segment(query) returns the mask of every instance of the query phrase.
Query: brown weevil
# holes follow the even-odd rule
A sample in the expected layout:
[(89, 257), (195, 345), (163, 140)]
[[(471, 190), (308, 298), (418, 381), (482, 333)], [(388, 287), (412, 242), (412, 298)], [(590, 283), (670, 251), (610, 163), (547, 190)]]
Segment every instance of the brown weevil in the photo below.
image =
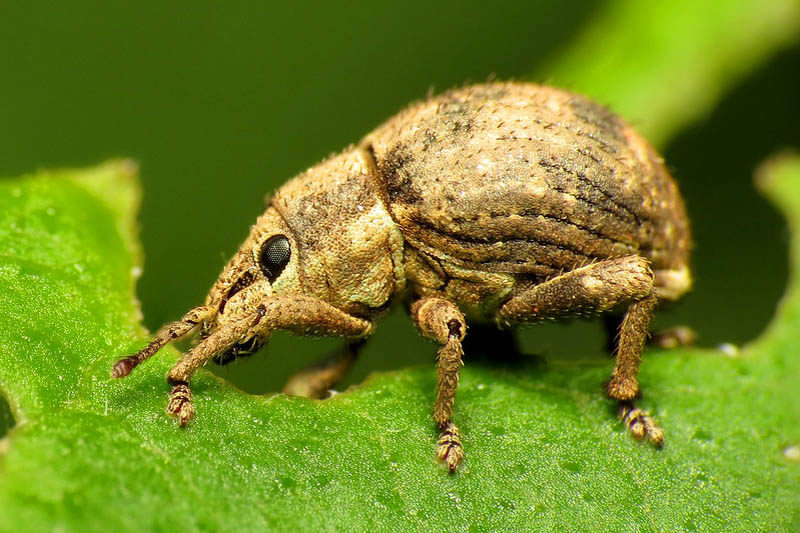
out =
[(349, 149), (318, 164), (280, 187), (201, 305), (159, 331), (154, 340), (136, 354), (119, 360), (111, 371), (114, 378), (123, 377), (169, 342), (199, 332), (200, 341), (171, 368), (166, 379), (172, 387), (167, 409), (184, 427), (194, 415), (189, 382), (196, 369), (213, 358), (223, 362), (263, 346), (274, 329), (297, 334), (346, 338), (346, 355), (307, 369), (291, 379), (285, 391), (319, 398), (342, 377), (377, 321), (394, 302), (408, 301), (413, 321), (422, 334), (438, 343), (438, 378), (433, 418), (440, 432), (436, 454), (453, 472), (463, 457), (459, 430), (451, 420), (462, 358), (462, 344), (469, 323), (489, 323), (503, 329), (544, 319), (617, 311), (623, 313), (618, 332), (615, 367), (606, 386), (607, 397), (619, 401), (621, 418), (634, 435), (660, 445), (664, 434), (647, 414), (634, 407), (640, 359), (657, 300), (676, 300), (690, 288), (690, 233), (682, 198), (657, 152), (624, 121), (586, 97), (546, 86), (514, 82), (471, 85), (413, 104)]

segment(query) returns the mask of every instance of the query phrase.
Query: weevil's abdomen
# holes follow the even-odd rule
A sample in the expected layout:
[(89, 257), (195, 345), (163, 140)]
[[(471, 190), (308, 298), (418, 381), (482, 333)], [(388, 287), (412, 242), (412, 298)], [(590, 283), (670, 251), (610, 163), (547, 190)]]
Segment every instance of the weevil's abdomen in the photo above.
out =
[(412, 106), (373, 132), (361, 144), (373, 153), (386, 202), (409, 246), (422, 255), (470, 271), (515, 275), (535, 282), (595, 260), (639, 253), (651, 261), (654, 272), (664, 272), (664, 297), (676, 297), (688, 289), (689, 228), (682, 200), (659, 156), (626, 122), (587, 98), (562, 90), (525, 83), (495, 83), (460, 88)]

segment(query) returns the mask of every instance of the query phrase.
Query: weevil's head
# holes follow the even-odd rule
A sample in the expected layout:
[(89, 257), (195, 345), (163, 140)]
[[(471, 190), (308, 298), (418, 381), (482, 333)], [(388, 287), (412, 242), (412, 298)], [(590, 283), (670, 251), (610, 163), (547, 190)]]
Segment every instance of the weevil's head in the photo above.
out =
[[(214, 312), (201, 326), (200, 336), (205, 337), (219, 327), (253, 313), (265, 300), (277, 293), (296, 293), (301, 291), (298, 270), (297, 244), (289, 228), (274, 207), (269, 207), (257, 220), (245, 241), (223, 270), (207, 297), (206, 303)], [(240, 356), (251, 354), (258, 350), (268, 339), (268, 334), (247, 336), (215, 359), (218, 363), (225, 364)]]
[[(265, 212), (257, 221), (246, 240), (225, 268), (209, 294), (206, 304), (217, 314), (203, 325), (200, 333), (207, 335), (216, 327), (256, 310), (264, 300), (278, 294), (300, 294), (320, 299), (348, 313), (358, 316), (367, 316), (386, 306), (392, 295), (402, 290), (405, 282), (402, 266), (403, 238), (380, 198), (368, 158), (357, 150), (331, 157), (282, 186), (271, 199)], [(225, 360), (256, 350), (268, 339), (253, 337), (244, 339), (219, 358)]]

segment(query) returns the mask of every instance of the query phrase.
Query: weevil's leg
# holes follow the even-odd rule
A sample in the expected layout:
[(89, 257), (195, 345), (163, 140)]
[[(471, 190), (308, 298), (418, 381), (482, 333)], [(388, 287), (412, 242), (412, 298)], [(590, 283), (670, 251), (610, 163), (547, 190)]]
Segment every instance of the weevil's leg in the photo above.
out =
[(624, 420), (634, 436), (641, 438), (647, 435), (654, 444), (660, 445), (663, 440), (663, 433), (652, 420), (633, 406), (632, 401), (639, 393), (637, 375), (648, 328), (657, 300), (652, 272), (646, 259), (638, 256), (629, 256), (598, 262), (566, 273), (535, 286), (516, 296), (504, 304), (498, 312), (497, 321), (499, 325), (504, 326), (551, 317), (558, 317), (607, 311), (621, 304), (630, 302), (618, 334), (615, 367), (606, 389), (608, 396), (621, 402), (624, 412)]
[(458, 427), (453, 424), (451, 419), (455, 395), (459, 379), (459, 369), (462, 364), (463, 349), (462, 344), (466, 331), (466, 324), (464, 316), (454, 303), (442, 298), (428, 297), (416, 301), (411, 308), (411, 316), (421, 333), (442, 345), (438, 352), (437, 371), (437, 386), (433, 417), (440, 432), (440, 437), (437, 443), (437, 457), (447, 465), (451, 473), (454, 472), (464, 455)]
[(543, 319), (575, 316), (605, 312), (623, 303), (645, 298), (653, 292), (653, 274), (646, 259), (638, 256), (627, 256), (597, 262), (565, 273), (534, 286), (514, 296), (499, 309), (496, 319), (499, 326), (506, 327), (527, 322), (533, 322)]
[(696, 340), (697, 336), (696, 332), (688, 326), (682, 325), (660, 330), (653, 332), (647, 342), (649, 345), (667, 349), (671, 349), (679, 347), (686, 347), (693, 346)]
[(662, 447), (664, 440), (664, 432), (649, 414), (635, 406), (633, 401), (619, 401), (619, 418), (635, 438), (640, 440), (646, 437), (657, 447)]
[(241, 339), (254, 336), (267, 337), (271, 331), (280, 329), (303, 335), (345, 337), (354, 341), (368, 336), (374, 329), (373, 324), (367, 320), (349, 315), (327, 303), (310, 297), (291, 295), (272, 295), (256, 308), (255, 312), (243, 316), (239, 319), (226, 323), (215, 331), (184, 355), (168, 373), (167, 380), (173, 386), (167, 411), (177, 416), (181, 426), (185, 426), (194, 414), (191, 392), (189, 386), (191, 376), (197, 368), (216, 355), (226, 350)]
[[(686, 347), (693, 346), (696, 340), (697, 335), (695, 331), (688, 326), (682, 325), (655, 331), (651, 331), (649, 336), (646, 340), (646, 345), (666, 349), (673, 349), (679, 347)], [(617, 342), (624, 315), (610, 314), (604, 315), (604, 324), (607, 337), (607, 345), (611, 353), (616, 353)]]
[(273, 295), (266, 299), (260, 307), (264, 315), (256, 328), (260, 331), (284, 330), (298, 335), (322, 337), (344, 337), (353, 342), (367, 338), (374, 330), (374, 324), (369, 320), (350, 315), (326, 302), (312, 297), (291, 295)]
[(331, 388), (342, 379), (352, 367), (356, 360), (360, 349), (364, 343), (363, 339), (353, 343), (349, 343), (340, 349), (328, 354), (324, 357), (291, 376), (284, 387), (282, 392), (288, 395), (319, 399), (326, 397)]
[(616, 354), (616, 363), (611, 378), (607, 384), (607, 392), (609, 397), (622, 401), (630, 401), (640, 394), (637, 378), (642, 352), (648, 333), (648, 328), (657, 300), (654, 290), (648, 295), (631, 303), (624, 317), (619, 331)]
[(117, 361), (111, 372), (111, 378), (121, 378), (130, 374), (134, 368), (151, 357), (167, 344), (172, 341), (180, 339), (190, 334), (205, 318), (211, 314), (211, 310), (205, 306), (199, 306), (189, 311), (178, 321), (166, 325), (159, 330), (153, 340), (141, 350), (135, 354), (123, 358)]
[(657, 300), (656, 294), (653, 290), (648, 296), (632, 303), (625, 314), (620, 327), (616, 355), (616, 364), (606, 388), (609, 397), (620, 401), (620, 418), (636, 439), (647, 437), (655, 445), (659, 447), (663, 445), (664, 436), (663, 432), (648, 414), (635, 406), (633, 400), (640, 393), (637, 378), (641, 355), (647, 336), (647, 332)]
[(172, 387), (166, 412), (178, 418), (180, 426), (184, 427), (192, 418), (195, 412), (192, 402), (192, 395), (189, 385), (191, 376), (197, 368), (216, 355), (228, 349), (241, 339), (250, 333), (263, 318), (263, 313), (260, 308), (256, 313), (247, 315), (236, 321), (227, 323), (216, 330), (186, 353), (182, 357), (167, 374), (167, 381)]

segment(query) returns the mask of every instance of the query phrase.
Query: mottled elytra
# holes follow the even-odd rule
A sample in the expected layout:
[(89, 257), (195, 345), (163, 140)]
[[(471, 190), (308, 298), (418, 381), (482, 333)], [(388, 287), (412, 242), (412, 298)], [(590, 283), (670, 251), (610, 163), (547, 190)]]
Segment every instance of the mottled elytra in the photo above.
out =
[(291, 377), (284, 392), (320, 398), (343, 376), (391, 303), (406, 301), (419, 332), (439, 343), (437, 391), (432, 417), (440, 432), (436, 455), (454, 472), (464, 455), (459, 430), (452, 419), (464, 338), (470, 323), (508, 328), (545, 319), (611, 312), (618, 319), (615, 366), (606, 387), (606, 396), (620, 403), (620, 416), (633, 435), (660, 445), (664, 435), (652, 418), (633, 405), (639, 393), (638, 369), (652, 314), (659, 300), (676, 300), (690, 288), (690, 233), (683, 202), (658, 153), (622, 119), (587, 98), (560, 89), (525, 83), (491, 83), (459, 88), (412, 105), (367, 135), (357, 146), (323, 161), (279, 188), (236, 255), (230, 260), (202, 305), (162, 329), (142, 351), (116, 362), (111, 377), (123, 377), (169, 342), (199, 331), (200, 341), (169, 371), (167, 379), (172, 388), (167, 409), (184, 427), (194, 415), (190, 379), (196, 369), (212, 358), (224, 362), (262, 347), (273, 330), (282, 329), (300, 335), (331, 336), (346, 339), (342, 352)]

